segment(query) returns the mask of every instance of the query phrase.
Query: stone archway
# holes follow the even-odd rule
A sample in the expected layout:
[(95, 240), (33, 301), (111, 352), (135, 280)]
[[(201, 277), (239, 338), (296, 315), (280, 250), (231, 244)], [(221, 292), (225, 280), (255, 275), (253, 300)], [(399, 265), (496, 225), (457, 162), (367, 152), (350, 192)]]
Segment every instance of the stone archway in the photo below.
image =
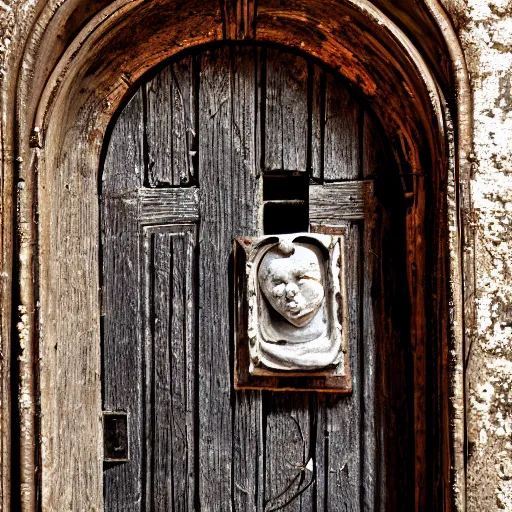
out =
[[(451, 97), (444, 98), (439, 83), (450, 92), (441, 72), (432, 73), (417, 48), (399, 27), (376, 7), (364, 1), (334, 4), (290, 2), (285, 8), (273, 2), (234, 2), (221, 5), (197, 1), (185, 5), (172, 2), (123, 2), (119, 0), (92, 14), (67, 3), (54, 12), (50, 6), (43, 7), (29, 39), (17, 87), (17, 144), (19, 187), (20, 296), (22, 355), (20, 364), (23, 404), (21, 419), (22, 445), (22, 502), (25, 510), (31, 510), (36, 498), (34, 434), (36, 426), (41, 436), (41, 497), (43, 508), (101, 507), (101, 465), (99, 375), (99, 313), (96, 245), (98, 239), (96, 181), (103, 138), (108, 122), (127, 90), (147, 70), (183, 48), (214, 40), (249, 38), (298, 48), (334, 68), (364, 94), (388, 131), (404, 178), (404, 191), (410, 202), (407, 229), (410, 251), (407, 265), (413, 308), (411, 326), (418, 379), (415, 402), (418, 413), (416, 453), (419, 468), (425, 459), (427, 358), (430, 346), (438, 356), (436, 365), (435, 404), (428, 404), (429, 411), (442, 410), (435, 420), (439, 450), (444, 454), (435, 464), (441, 476), (440, 494), (451, 494), (450, 468), (461, 458), (461, 429), (448, 430), (451, 413), (460, 412), (462, 392), (461, 371), (449, 372), (448, 365), (459, 362), (461, 343), (461, 297), (455, 171), (458, 167), (450, 122)], [(417, 511), (425, 504), (427, 473), (418, 469)], [(70, 22), (63, 37), (54, 38), (55, 28), (64, 18)], [(35, 422), (36, 398), (40, 397), (40, 422)], [(32, 368), (35, 360), (40, 361), (37, 380)], [(455, 462), (450, 456), (450, 446), (457, 446)], [(436, 279), (430, 279), (428, 269), (436, 269)], [(80, 438), (65, 435), (74, 430), (80, 432)], [(449, 326), (444, 322), (449, 312), (453, 319)], [(427, 177), (421, 172), (425, 165), (431, 170)], [(455, 361), (447, 355), (455, 347)], [(450, 404), (445, 400), (450, 395), (456, 400)]]

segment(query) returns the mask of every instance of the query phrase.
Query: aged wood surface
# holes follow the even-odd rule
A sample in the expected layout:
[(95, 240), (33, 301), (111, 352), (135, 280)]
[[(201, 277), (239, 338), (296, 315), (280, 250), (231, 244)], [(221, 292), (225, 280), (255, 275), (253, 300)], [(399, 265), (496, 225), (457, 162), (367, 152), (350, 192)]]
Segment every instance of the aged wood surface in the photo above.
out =
[(317, 181), (323, 180), (324, 151), (323, 142), (325, 125), (324, 121), (325, 117), (325, 103), (326, 81), (325, 72), (318, 66), (310, 66), (309, 72), (310, 94), (310, 100), (311, 110), (310, 114), (311, 138), (311, 176)]
[[(162, 69), (146, 86), (147, 96), (146, 133), (148, 150), (147, 161), (147, 180), (150, 186), (166, 185), (172, 185), (176, 186), (188, 184), (194, 173), (194, 142), (196, 126), (195, 97), (192, 57), (188, 57)], [(162, 144), (163, 139), (170, 143)]]
[(144, 402), (143, 381), (143, 363), (144, 365), (141, 297), (143, 289), (140, 262), (140, 232), (137, 217), (137, 200), (127, 202), (114, 196), (126, 190), (135, 190), (143, 185), (144, 173), (143, 142), (143, 93), (139, 90), (127, 106), (117, 123), (111, 137), (108, 154), (104, 166), (102, 190), (103, 197), (101, 214), (103, 251), (103, 369), (105, 373), (103, 380), (103, 406), (105, 410), (120, 410), (128, 412), (130, 463), (112, 464), (104, 470), (105, 510), (140, 512), (143, 508), (144, 492), (142, 488), (144, 448), (142, 443)]
[(199, 179), (202, 186), (200, 192), (201, 224), (199, 233), (201, 255), (198, 274), (199, 286), (198, 366), (199, 378), (199, 449), (201, 456), (201, 464), (199, 468), (199, 484), (200, 502), (205, 509), (223, 511), (231, 509), (232, 440), (232, 423), (230, 365), (229, 330), (229, 308), (215, 308), (214, 304), (228, 304), (229, 291), (228, 278), (229, 253), (231, 242), (230, 236), (233, 224), (238, 221), (237, 208), (233, 208), (232, 197), (231, 150), (232, 152), (230, 69), (229, 48), (222, 51), (205, 53), (201, 59), (201, 80), (199, 94), (200, 146)]
[[(155, 223), (189, 222), (197, 219), (197, 189), (165, 190), (158, 195), (153, 190), (130, 192), (135, 187), (141, 187), (143, 178), (142, 133), (143, 96), (139, 91), (125, 110), (112, 136), (110, 150), (106, 160), (103, 184), (103, 257), (105, 278), (104, 295), (104, 367), (107, 373), (104, 379), (104, 407), (108, 410), (127, 410), (129, 415), (130, 461), (124, 464), (109, 464), (105, 471), (106, 510), (167, 510), (168, 504), (173, 503), (181, 510), (192, 510), (195, 498), (195, 378), (194, 276), (195, 228), (191, 225), (149, 227)], [(117, 172), (129, 156), (136, 156), (123, 181)], [(141, 255), (141, 242), (145, 250)], [(126, 158), (119, 158), (124, 151)]]
[(325, 131), (323, 151), (324, 156), (323, 167), (323, 177), (325, 181), (338, 181), (344, 179), (353, 179), (358, 176), (360, 165), (359, 141), (360, 125), (360, 118), (359, 105), (349, 92), (332, 74), (328, 74), (326, 78), (325, 121)]
[[(362, 384), (363, 392), (362, 457), (363, 465), (361, 507), (365, 512), (379, 511), (385, 503), (385, 486), (383, 485), (382, 450), (383, 445), (381, 437), (382, 422), (379, 415), (382, 399), (383, 390), (377, 387), (377, 378), (382, 369), (378, 360), (375, 318), (378, 300), (374, 292), (379, 273), (378, 246), (379, 234), (376, 230), (376, 220), (378, 204), (375, 198), (373, 182), (370, 193), (365, 195), (362, 262), (363, 287), (362, 292), (362, 313), (363, 317), (361, 353), (362, 367)], [(374, 178), (377, 174), (377, 166), (383, 158), (379, 130), (365, 113), (363, 118), (361, 158), (362, 174), (363, 178)]]
[[(233, 424), (232, 393), (230, 342), (230, 290), (229, 265), (233, 237), (256, 231), (257, 226), (256, 171), (252, 168), (254, 139), (248, 131), (243, 129), (243, 113), (233, 107), (235, 100), (232, 96), (230, 49), (203, 54), (201, 63), (200, 106), (200, 148), (199, 179), (201, 185), (200, 204), (202, 221), (199, 236), (201, 243), (201, 258), (199, 272), (199, 340), (199, 405), (200, 423), (199, 444), (202, 466), (199, 470), (199, 490), (202, 507), (213, 510), (231, 510), (232, 476), (233, 469), (232, 446), (233, 437), (241, 444), (258, 433), (259, 413), (252, 415), (250, 424), (241, 432), (233, 432)], [(237, 473), (241, 470), (258, 475), (257, 458), (252, 468), (239, 465)], [(249, 80), (255, 84), (254, 71), (249, 73)], [(225, 308), (215, 308), (214, 304), (226, 304)], [(241, 426), (240, 418), (235, 421), (235, 426)], [(259, 395), (255, 392), (254, 399), (259, 401)], [(241, 173), (241, 165), (248, 165)]]
[(138, 210), (138, 215), (141, 221), (151, 222), (172, 223), (184, 223), (197, 222), (199, 218), (199, 196), (198, 189), (194, 187), (189, 188), (161, 189), (157, 190), (153, 189), (139, 189), (135, 194), (131, 192), (121, 197), (127, 202), (132, 201), (137, 201), (139, 205)]
[(171, 503), (175, 510), (194, 511), (195, 475), (195, 381), (196, 377), (195, 354), (195, 292), (193, 280), (194, 276), (196, 235), (194, 225), (172, 227), (145, 228), (146, 273), (148, 296), (146, 317), (151, 323), (145, 331), (151, 346), (146, 345), (145, 373), (146, 377), (146, 435), (147, 442), (145, 467), (142, 472), (146, 474), (146, 506), (142, 510), (167, 511)]
[(229, 39), (240, 40), (242, 39), (255, 37), (256, 23), (256, 12), (257, 0), (225, 0), (221, 3), (224, 38)]
[[(130, 410), (132, 459), (128, 466), (108, 466), (105, 473), (106, 509), (164, 509), (169, 502), (180, 504), (178, 509), (189, 510), (199, 504), (209, 510), (322, 510), (344, 505), (349, 510), (358, 510), (361, 503), (360, 487), (365, 488), (367, 507), (373, 506), (375, 444), (370, 441), (375, 434), (372, 375), (363, 373), (361, 360), (374, 364), (371, 326), (365, 327), (366, 339), (362, 342), (362, 305), (371, 309), (368, 289), (362, 287), (362, 228), (353, 220), (366, 221), (372, 187), (370, 182), (357, 181), (360, 167), (351, 168), (352, 176), (339, 167), (337, 179), (353, 179), (343, 183), (309, 186), (310, 219), (317, 232), (330, 222), (345, 232), (350, 346), (354, 390), (351, 396), (265, 392), (263, 401), (261, 391), (232, 392), (230, 331), (232, 327), (229, 310), (216, 305), (231, 303), (230, 258), (233, 237), (259, 234), (261, 200), (258, 167), (260, 148), (259, 115), (262, 109), (258, 108), (260, 53), (250, 47), (209, 50), (200, 56), (200, 74), (190, 80), (198, 80), (199, 165), (194, 188), (143, 188), (144, 170), (152, 151), (147, 137), (150, 96), (160, 97), (170, 82), (156, 77), (129, 102), (112, 135), (103, 182), (105, 227), (104, 242), (105, 315), (104, 320), (104, 369), (117, 365), (115, 372), (105, 370), (105, 408)], [(161, 123), (155, 118), (162, 141), (173, 141), (175, 117), (162, 101), (157, 110), (170, 118)], [(117, 336), (136, 346), (126, 363), (118, 364), (126, 347), (114, 341)], [(194, 271), (195, 237), (192, 223), (199, 221), (198, 274)], [(130, 286), (142, 290), (143, 305), (134, 293), (128, 301)], [(273, 106), (284, 110), (288, 101), (286, 93)], [(192, 291), (192, 277), (197, 276), (197, 306)], [(123, 279), (107, 284), (124, 265)], [(197, 342), (192, 311), (198, 308)], [(337, 133), (329, 135), (328, 123), (320, 131), (332, 140)], [(113, 325), (113, 311), (122, 319), (119, 325)], [(117, 245), (107, 246), (111, 236)], [(360, 374), (367, 375), (364, 388)], [(126, 172), (123, 161), (132, 163)], [(127, 373), (127, 366), (139, 369)], [(139, 325), (143, 317), (144, 332)]]
[(284, 53), (269, 48), (266, 53), (265, 114), (265, 161), (264, 170), (269, 171), (291, 171), (304, 172), (307, 168), (308, 126), (308, 67), (305, 59)]
[[(232, 157), (232, 194), (235, 201), (232, 215), (237, 217), (232, 236), (236, 233), (248, 236), (259, 234), (260, 224), (259, 208), (261, 200), (261, 186), (258, 180), (260, 164), (259, 159), (261, 152), (261, 111), (257, 99), (260, 94), (258, 79), (260, 64), (259, 52), (256, 48), (246, 47), (232, 49), (232, 92), (231, 135), (233, 140)], [(260, 391), (236, 391), (234, 396), (232, 455), (233, 453), (233, 508), (238, 511), (257, 512), (262, 510), (263, 504), (264, 467), (263, 462), (264, 457), (262, 395)], [(231, 325), (231, 337), (233, 335), (236, 325)], [(233, 280), (228, 283), (233, 294)], [(229, 271), (233, 273), (233, 265)]]
[(269, 409), (266, 410), (266, 430), (265, 437), (266, 441), (265, 474), (265, 512), (281, 509), (296, 512), (306, 512), (314, 509), (314, 486), (313, 459), (308, 466), (309, 460), (314, 458), (314, 433), (311, 428), (310, 409), (315, 399), (312, 393), (291, 392), (285, 393), (265, 392)]
[(311, 223), (320, 224), (336, 224), (348, 220), (363, 220), (367, 211), (368, 201), (371, 200), (372, 193), (372, 185), (370, 181), (348, 181), (348, 182), (324, 185), (313, 185), (309, 187), (309, 215)]
[[(143, 287), (146, 302), (135, 315), (121, 313), (130, 303), (122, 280), (116, 284), (121, 290), (118, 300), (121, 317), (129, 317), (127, 321), (137, 323), (144, 314), (145, 332), (129, 339), (140, 347), (131, 353), (139, 370), (126, 376), (122, 365), (115, 374), (105, 373), (105, 379), (136, 379), (130, 387), (137, 396), (130, 408), (132, 431), (148, 440), (141, 446), (132, 439), (132, 476), (122, 465), (106, 468), (106, 491), (113, 485), (120, 486), (107, 503), (107, 510), (131, 506), (161, 510), (171, 501), (193, 505), (198, 500), (207, 509), (271, 510), (284, 506), (289, 510), (310, 510), (336, 504), (343, 494), (347, 506), (357, 509), (360, 480), (360, 397), (359, 376), (353, 396), (324, 398), (311, 394), (286, 394), (267, 392), (262, 404), (260, 391), (232, 392), (230, 373), (230, 345), (219, 346), (217, 340), (230, 339), (229, 309), (220, 315), (216, 303), (229, 303), (229, 256), (233, 236), (258, 234), (259, 186), (257, 180), (259, 140), (257, 103), (259, 58), (252, 48), (208, 51), (201, 56), (199, 81), (199, 126), (200, 156), (198, 172), (199, 187), (176, 189), (141, 189), (144, 174), (144, 149), (142, 124), (149, 100), (141, 91), (131, 100), (113, 134), (107, 163), (109, 178), (103, 180), (105, 216), (111, 208), (117, 208), (110, 221), (114, 230), (126, 229), (118, 244), (126, 243), (131, 221), (135, 239), (140, 241), (142, 224), (195, 222), (200, 218), (198, 291), (199, 313), (197, 356), (197, 414), (194, 410), (194, 361), (189, 359), (187, 378), (183, 373), (183, 360), (195, 356), (190, 331), (185, 335), (183, 322), (191, 315), (183, 309), (184, 273), (194, 274), (183, 244), (193, 247), (193, 236), (181, 237), (182, 228), (144, 227), (144, 255), (130, 255), (130, 250), (109, 250), (119, 260), (117, 267), (137, 258), (146, 262), (136, 273), (123, 279), (140, 279), (133, 286)], [(349, 218), (363, 218), (364, 183), (356, 182), (311, 187), (311, 221), (332, 218), (349, 230), (348, 254), (351, 333), (352, 369), (359, 369), (360, 309), (359, 294), (360, 266), (359, 227), (350, 225)], [(117, 361), (108, 351), (125, 350), (112, 345), (108, 315), (114, 308), (108, 286), (105, 290), (105, 335), (104, 369)], [(170, 84), (153, 78), (150, 92), (156, 96)], [(125, 178), (118, 176), (125, 158), (136, 164)], [(161, 134), (164, 140), (173, 140), (173, 120)], [(122, 409), (128, 405), (108, 400), (107, 385), (105, 407)], [(131, 500), (126, 485), (141, 494), (141, 501)], [(105, 258), (105, 279), (115, 269)], [(123, 481), (113, 478), (115, 472), (125, 472)], [(197, 439), (191, 433), (192, 427), (199, 430)], [(357, 198), (358, 205), (353, 207), (350, 198)], [(192, 476), (199, 478), (195, 487)]]

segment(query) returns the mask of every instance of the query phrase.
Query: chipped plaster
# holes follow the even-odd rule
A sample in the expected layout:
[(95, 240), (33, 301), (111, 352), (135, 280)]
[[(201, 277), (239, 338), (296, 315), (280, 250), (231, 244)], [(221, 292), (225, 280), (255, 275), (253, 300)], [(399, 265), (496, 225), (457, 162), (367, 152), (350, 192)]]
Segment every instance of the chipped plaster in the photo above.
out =
[(468, 431), (468, 512), (512, 511), (512, 348), (511, 343), (512, 333), (512, 0), (445, 0), (444, 4), (451, 13), (462, 43), (469, 69), (473, 96), (474, 112), (473, 116), (474, 132), (473, 176), (471, 185), (475, 242), (475, 296), (465, 300), (476, 300), (476, 326), (468, 348), (467, 381)]

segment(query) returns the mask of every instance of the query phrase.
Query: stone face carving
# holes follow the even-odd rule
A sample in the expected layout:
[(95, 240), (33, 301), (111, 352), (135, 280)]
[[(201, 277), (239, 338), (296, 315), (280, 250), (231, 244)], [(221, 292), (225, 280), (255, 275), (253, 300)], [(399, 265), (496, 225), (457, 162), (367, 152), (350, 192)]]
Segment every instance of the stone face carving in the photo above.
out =
[(258, 279), (260, 287), (267, 299), (274, 309), (293, 325), (298, 328), (302, 328), (308, 325), (317, 313), (324, 299), (324, 286), (322, 278), (321, 264), (315, 251), (303, 245), (296, 244), (283, 241), (265, 253), (258, 270)]
[(245, 274), (244, 279), (246, 305), (238, 304), (239, 309), (247, 305), (247, 334), (249, 373), (255, 377), (274, 374), (282, 376), (317, 375), (343, 376), (346, 370), (345, 359), (346, 346), (343, 325), (347, 318), (343, 311), (343, 280), (341, 251), (342, 237), (303, 233), (290, 235), (269, 236), (256, 239), (238, 239), (245, 252)]

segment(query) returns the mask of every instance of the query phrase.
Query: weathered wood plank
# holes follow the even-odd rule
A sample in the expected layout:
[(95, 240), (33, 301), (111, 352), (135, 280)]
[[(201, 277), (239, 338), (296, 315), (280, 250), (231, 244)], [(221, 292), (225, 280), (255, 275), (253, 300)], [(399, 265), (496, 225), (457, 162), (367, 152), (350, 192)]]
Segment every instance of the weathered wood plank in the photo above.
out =
[[(307, 393), (278, 393), (270, 392), (268, 398), (270, 408), (266, 417), (266, 435), (265, 496), (265, 511), (278, 510), (282, 509), (292, 512), (308, 512), (313, 510), (313, 472), (305, 467), (313, 456), (313, 450), (314, 440), (311, 436), (311, 425), (309, 408), (311, 395)], [(309, 468), (313, 468), (311, 462)]]
[(175, 186), (187, 184), (193, 174), (192, 147), (195, 133), (194, 84), (192, 74), (192, 57), (187, 57), (166, 67), (155, 76), (151, 81), (146, 84), (147, 109), (146, 132), (148, 151), (147, 166), (147, 181), (150, 186), (170, 185)]
[(264, 447), (263, 443), (261, 391), (237, 391), (235, 397), (235, 405), (233, 431), (233, 496), (234, 510), (240, 512), (251, 511), (258, 512), (263, 511), (263, 496), (264, 486), (263, 453)]
[(136, 189), (142, 185), (144, 163), (142, 150), (143, 124), (142, 95), (140, 89), (124, 110), (113, 131), (103, 173), (102, 233), (103, 247), (103, 276), (108, 278), (104, 279), (103, 298), (103, 366), (108, 373), (103, 376), (104, 410), (128, 410), (130, 439), (129, 443), (130, 463), (106, 465), (104, 473), (105, 511), (141, 511), (143, 497), (141, 464), (143, 459), (142, 438), (142, 340), (141, 331), (142, 317), (141, 313), (140, 238), (136, 203), (124, 201), (115, 196), (128, 190)]
[(107, 465), (104, 472), (105, 510), (112, 511), (120, 510), (141, 511), (141, 466), (143, 454), (141, 445), (142, 433), (141, 427), (142, 407), (142, 356), (140, 292), (141, 284), (139, 268), (139, 229), (134, 213), (127, 211), (128, 206), (116, 199), (103, 202), (104, 228), (104, 238), (108, 243), (104, 244), (103, 263), (104, 275), (113, 277), (105, 280), (103, 295), (104, 326), (103, 333), (103, 364), (108, 373), (103, 379), (104, 403), (104, 410), (123, 410), (128, 412), (130, 438), (129, 443), (130, 463)]
[(344, 84), (339, 82), (332, 74), (328, 74), (326, 80), (325, 121), (323, 176), (325, 181), (338, 181), (359, 176), (360, 160), (359, 139), (360, 121), (359, 106)]
[(322, 69), (315, 65), (310, 65), (310, 75), (311, 113), (310, 111), (311, 135), (311, 176), (317, 181), (321, 181), (323, 177), (323, 154), (324, 125), (323, 120), (325, 116), (325, 85), (326, 78), (325, 73)]
[(232, 396), (230, 376), (230, 350), (228, 264), (234, 225), (243, 208), (238, 210), (238, 199), (233, 197), (231, 113), (230, 66), (230, 49), (224, 48), (220, 50), (203, 52), (201, 63), (201, 79), (199, 95), (200, 143), (199, 174), (201, 219), (199, 238), (200, 242), (199, 285), (199, 349), (198, 353), (199, 375), (199, 448), (200, 452), (199, 491), (201, 506), (204, 510), (227, 511), (232, 510)]
[(350, 181), (341, 183), (331, 184), (325, 186), (315, 185), (309, 187), (309, 201), (310, 221), (311, 223), (336, 225), (338, 222), (342, 222), (348, 220), (362, 220), (365, 216), (366, 206), (371, 199), (373, 192), (373, 183), (370, 181)]
[[(69, 130), (63, 143), (71, 149), (65, 152), (57, 167), (40, 176), (44, 185), (41, 189), (48, 207), (37, 218), (44, 223), (38, 245), (38, 255), (46, 261), (44, 267), (38, 267), (41, 305), (40, 327), (44, 332), (44, 344), (39, 337), (38, 368), (41, 372), (38, 382), (40, 386), (40, 432), (42, 465), (38, 467), (38, 475), (41, 479), (41, 510), (60, 510), (101, 509), (103, 500), (102, 465), (102, 432), (100, 367), (99, 276), (100, 263), (98, 255), (99, 219), (96, 173), (85, 172), (90, 161), (90, 152), (78, 150), (86, 146), (76, 143), (83, 134), (78, 130)], [(24, 506), (30, 501), (30, 478), (23, 481), (27, 497)], [(33, 239), (26, 238), (23, 243), (27, 246), (34, 244)], [(23, 323), (21, 335), (25, 336), (28, 324)], [(21, 337), (23, 343), (32, 343), (29, 338)], [(30, 396), (22, 396), (22, 406), (26, 398), (30, 402)], [(27, 256), (26, 265), (33, 261)], [(12, 503), (12, 510), (17, 510), (16, 504)], [(24, 507), (27, 512), (34, 508)]]
[[(379, 252), (378, 234), (376, 230), (376, 210), (377, 206), (373, 193), (366, 193), (365, 198), (363, 236), (363, 254), (362, 269), (363, 283), (362, 312), (363, 316), (361, 357), (363, 422), (362, 427), (362, 506), (364, 511), (371, 512), (380, 510), (381, 503), (386, 502), (381, 494), (384, 487), (381, 483), (382, 470), (379, 466), (379, 457), (381, 442), (379, 435), (381, 424), (379, 417), (379, 408), (377, 402), (377, 373), (379, 368), (376, 350), (376, 331), (374, 315), (374, 295), (372, 291), (377, 285), (374, 280), (374, 276), (379, 274), (377, 256)], [(376, 173), (377, 165), (385, 160), (376, 126), (370, 120), (365, 113), (363, 124), (362, 171), (364, 178), (373, 177)]]
[(143, 94), (140, 88), (125, 107), (112, 132), (107, 155), (102, 176), (102, 194), (111, 196), (137, 189), (142, 186), (144, 175), (143, 140), (144, 121), (143, 116)]
[(152, 445), (146, 452), (152, 456), (145, 469), (146, 474), (151, 474), (151, 510), (160, 511), (175, 510), (191, 512), (194, 508), (194, 482), (195, 478), (194, 449), (194, 411), (195, 393), (194, 389), (195, 369), (194, 358), (195, 342), (193, 300), (194, 291), (192, 279), (194, 263), (195, 231), (193, 226), (146, 228), (146, 246), (149, 250), (146, 266), (147, 277), (153, 282), (153, 289), (149, 299), (152, 306), (151, 325), (152, 338), (151, 352), (146, 359), (146, 370), (152, 381), (146, 394), (154, 409), (147, 419), (149, 426), (147, 440)]
[[(313, 509), (313, 497), (312, 472), (304, 469), (316, 440), (311, 438), (310, 413), (309, 408), (310, 398), (309, 394), (299, 393), (289, 393), (285, 395), (273, 392), (265, 394), (264, 408), (267, 412), (265, 420), (267, 426), (265, 436), (266, 443), (265, 486), (265, 511), (276, 510), (284, 506), (285, 510), (304, 511)], [(275, 50), (268, 50), (267, 56), (266, 79), (265, 158), (265, 171), (278, 171), (282, 172), (307, 171), (308, 143), (308, 65), (304, 59), (293, 55), (284, 54)], [(267, 206), (264, 211), (265, 233), (276, 232), (274, 218), (269, 222), (268, 216), (276, 214)], [(287, 226), (286, 218), (276, 231), (287, 232), (295, 230), (290, 218)], [(273, 205), (280, 204), (273, 200)]]
[(360, 372), (361, 364), (360, 341), (361, 330), (360, 291), (360, 262), (361, 240), (360, 227), (346, 220), (343, 226), (346, 230), (345, 262), (347, 294), (349, 309), (349, 339), (353, 392), (351, 396), (333, 395), (318, 395), (318, 433), (316, 449), (318, 474), (317, 499), (317, 510), (338, 510), (359, 512), (361, 495), (361, 455), (360, 451), (361, 435), (361, 389)]
[[(260, 192), (257, 180), (260, 149), (260, 133), (257, 128), (260, 114), (256, 100), (258, 94), (257, 73), (257, 52), (256, 48), (239, 47), (232, 49), (232, 144), (232, 193), (241, 199), (247, 198), (248, 202), (243, 208), (237, 209), (237, 218), (233, 220), (235, 230), (247, 236), (254, 236), (258, 234)], [(233, 432), (233, 509), (242, 512), (257, 512), (263, 510), (263, 452), (262, 429), (262, 400), (260, 391), (235, 392)]]
[[(199, 218), (199, 193), (197, 188), (192, 188), (158, 189), (140, 189), (134, 196), (139, 204), (139, 220), (143, 223), (154, 222), (165, 223), (189, 223), (196, 222)], [(130, 201), (132, 196), (129, 196), (124, 199)]]
[(265, 171), (294, 171), (305, 172), (307, 168), (308, 126), (308, 66), (304, 58), (276, 50), (268, 49), (266, 64), (266, 94), (265, 117)]

